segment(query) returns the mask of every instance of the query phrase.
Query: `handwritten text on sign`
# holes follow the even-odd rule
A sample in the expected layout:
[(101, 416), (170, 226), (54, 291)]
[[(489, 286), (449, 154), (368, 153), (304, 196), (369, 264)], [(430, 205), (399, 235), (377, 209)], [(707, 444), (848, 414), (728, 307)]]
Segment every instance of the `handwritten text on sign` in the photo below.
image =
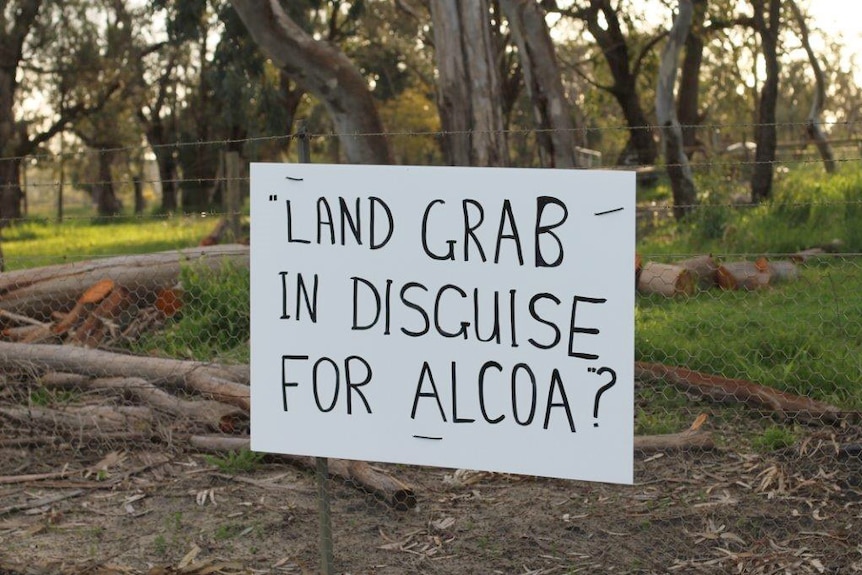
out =
[(253, 164), (251, 170), (252, 449), (259, 451), (440, 466), (625, 483), (632, 482), (633, 432), (634, 182), (632, 173), (564, 170), (322, 165), (316, 164)]

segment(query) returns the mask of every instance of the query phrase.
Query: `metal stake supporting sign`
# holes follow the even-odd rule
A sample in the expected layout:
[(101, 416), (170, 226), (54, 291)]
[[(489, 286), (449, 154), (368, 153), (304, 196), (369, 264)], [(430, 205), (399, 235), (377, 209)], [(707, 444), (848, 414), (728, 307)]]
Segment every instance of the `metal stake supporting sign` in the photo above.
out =
[[(320, 566), (322, 575), (333, 575), (333, 548), (330, 503), (328, 489), (328, 459), (323, 457), (316, 457), (316, 473), (318, 502)], [(305, 120), (299, 120), (297, 124), (298, 147), (299, 163), (311, 163), (309, 139)]]

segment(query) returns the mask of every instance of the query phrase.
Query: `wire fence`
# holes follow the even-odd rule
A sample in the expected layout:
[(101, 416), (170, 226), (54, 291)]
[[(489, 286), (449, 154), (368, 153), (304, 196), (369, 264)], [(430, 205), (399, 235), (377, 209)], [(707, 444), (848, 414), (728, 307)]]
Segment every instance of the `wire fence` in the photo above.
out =
[[(0, 279), (0, 573), (542, 573), (862, 573), (862, 434), (859, 415), (862, 405), (862, 159), (856, 140), (838, 151), (838, 174), (826, 175), (812, 151), (784, 148), (775, 164), (776, 196), (768, 203), (752, 203), (746, 191), (753, 157), (718, 154), (692, 161), (702, 197), (683, 223), (676, 222), (665, 183), (643, 180), (638, 190), (635, 334), (635, 484), (624, 486), (454, 469), (249, 453), (249, 231), (248, 204), (227, 204), (231, 181), (247, 196), (248, 172), (231, 177), (227, 171), (174, 181), (181, 187), (204, 187), (207, 209), (159, 213), (163, 185), (152, 157), (133, 176), (117, 164), (109, 181), (78, 168), (91, 151), (29, 157), (22, 178), (27, 210), (23, 220), (2, 230), (7, 270)], [(91, 188), (111, 184), (125, 205), (120, 214), (96, 221)], [(243, 140), (170, 144), (194, 150), (293, 140), (296, 135)], [(61, 184), (65, 205), (63, 223), (54, 223)], [(136, 184), (147, 206), (134, 214)], [(437, 133), (384, 135), (434, 139)], [(110, 150), (143, 157), (142, 148)], [(311, 429), (308, 434), (335, 434), (338, 429)], [(309, 135), (312, 144), (338, 137)]]

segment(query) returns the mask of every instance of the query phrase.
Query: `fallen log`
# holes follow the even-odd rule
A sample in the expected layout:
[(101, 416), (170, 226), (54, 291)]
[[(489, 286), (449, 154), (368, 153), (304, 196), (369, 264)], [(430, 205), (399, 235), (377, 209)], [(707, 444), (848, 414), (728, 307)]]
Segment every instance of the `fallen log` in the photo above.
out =
[(71, 406), (55, 409), (42, 408), (37, 406), (0, 408), (0, 415), (18, 422), (31, 425), (36, 424), (54, 428), (59, 427), (73, 430), (90, 429), (110, 431), (121, 430), (142, 430), (151, 428), (155, 418), (149, 407), (134, 406), (84, 405), (86, 406)]
[(717, 275), (718, 265), (711, 255), (703, 255), (679, 261), (676, 265), (685, 269), (691, 274), (697, 288), (703, 290), (711, 289), (717, 285)]
[(230, 432), (248, 425), (248, 412), (224, 403), (208, 400), (185, 400), (164, 391), (142, 378), (130, 377), (99, 378), (91, 379), (77, 374), (61, 373), (47, 373), (39, 381), (48, 388), (105, 390), (123, 394), (163, 412), (201, 424), (214, 431)]
[(710, 433), (700, 429), (707, 419), (707, 414), (700, 414), (688, 429), (678, 433), (655, 435), (634, 436), (634, 450), (646, 453), (660, 451), (696, 450), (711, 450), (715, 448), (715, 444)]
[(770, 410), (786, 418), (812, 422), (838, 424), (847, 416), (838, 407), (806, 397), (799, 396), (761, 385), (747, 380), (731, 379), (699, 372), (685, 368), (645, 362), (635, 362), (635, 379), (645, 383), (662, 381), (703, 397), (726, 403), (743, 403), (754, 408)]
[[(405, 510), (415, 507), (416, 499), (413, 489), (395, 478), (374, 469), (367, 462), (338, 459), (328, 459), (328, 468), (331, 475), (354, 482), (358, 486), (380, 498), (396, 509)], [(197, 436), (189, 438), (192, 446), (203, 451), (214, 452), (224, 452), (248, 450), (251, 442), (247, 437), (225, 436)], [(277, 454), (276, 459), (311, 469), (316, 469), (316, 461), (315, 457)]]
[(44, 323), (29, 317), (17, 314), (4, 310), (0, 310), (0, 317), (7, 319), (19, 324), (29, 325), (36, 326), (44, 326), (47, 324)]
[(64, 318), (52, 327), (53, 334), (64, 334), (77, 324), (88, 310), (92, 309), (95, 305), (108, 296), (115, 287), (115, 283), (109, 279), (104, 279), (97, 282), (86, 290), (77, 300), (74, 306)]
[(103, 280), (110, 280), (129, 289), (131, 293), (154, 294), (161, 289), (176, 285), (183, 264), (198, 262), (216, 270), (226, 260), (248, 268), (249, 259), (249, 247), (242, 245), (217, 245), (147, 254), (121, 256), (7, 272), (0, 275), (0, 310), (27, 316), (40, 321), (49, 321), (54, 311), (69, 312), (83, 291)]
[(785, 282), (794, 281), (799, 279), (799, 269), (797, 265), (791, 261), (777, 261), (773, 262), (769, 262), (768, 267), (771, 277), (771, 281), (776, 282)]
[(14, 326), (3, 329), (2, 334), (7, 340), (20, 342), (23, 341), (29, 341), (35, 337), (49, 337), (53, 336), (48, 326), (44, 325), (25, 325), (23, 326)]
[(49, 371), (72, 372), (93, 377), (137, 377), (201, 394), (211, 399), (239, 407), (246, 411), (250, 410), (250, 397), (247, 379), (242, 379), (237, 370), (225, 369), (215, 364), (192, 361), (129, 355), (79, 347), (38, 344), (25, 344), (13, 342), (0, 342), (0, 368), (20, 367), (37, 368)]
[(691, 273), (684, 268), (676, 265), (653, 262), (646, 262), (641, 271), (637, 283), (637, 290), (645, 294), (658, 294), (670, 297), (681, 295), (692, 295), (695, 291), (695, 282)]
[(31, 435), (27, 437), (0, 439), (0, 448), (12, 448), (71, 445), (77, 448), (81, 448), (88, 445), (95, 445), (102, 446), (114, 444), (133, 444), (137, 445), (159, 443), (162, 439), (153, 432), (144, 433), (127, 431), (107, 432), (96, 430), (87, 430), (75, 429), (64, 435), (61, 430), (54, 429), (51, 435)]
[(120, 319), (133, 304), (133, 298), (127, 289), (122, 286), (116, 286), (92, 311), (80, 325), (75, 328), (71, 341), (88, 347), (98, 347), (112, 328), (119, 332)]
[(748, 290), (750, 291), (765, 288), (769, 285), (771, 275), (769, 272), (768, 265), (764, 262), (746, 262), (730, 262), (721, 264), (717, 271), (717, 278), (718, 284), (722, 289), (729, 290)]

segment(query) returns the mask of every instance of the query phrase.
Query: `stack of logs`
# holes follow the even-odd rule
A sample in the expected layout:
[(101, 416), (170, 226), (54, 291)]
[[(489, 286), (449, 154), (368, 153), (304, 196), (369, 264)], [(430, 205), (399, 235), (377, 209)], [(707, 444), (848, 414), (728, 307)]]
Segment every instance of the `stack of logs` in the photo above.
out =
[(660, 294), (668, 297), (692, 295), (699, 291), (715, 288), (726, 290), (758, 290), (781, 282), (796, 281), (799, 277), (799, 264), (814, 256), (824, 252), (820, 249), (811, 249), (794, 254), (787, 260), (772, 260), (762, 257), (754, 261), (741, 261), (719, 262), (711, 255), (703, 255), (679, 261), (675, 263), (643, 262), (638, 254), (635, 262), (637, 290), (642, 294)]
[[(137, 443), (184, 438), (193, 448), (209, 451), (230, 451), (249, 448), (250, 375), (248, 365), (233, 366), (115, 352), (110, 349), (124, 346), (145, 332), (157, 329), (169, 318), (183, 310), (183, 292), (179, 282), (181, 267), (192, 264), (217, 269), (229, 262), (248, 269), (250, 248), (244, 245), (213, 245), (176, 251), (109, 258), (10, 272), (0, 275), (0, 373), (5, 383), (6, 395), (29, 394), (35, 389), (79, 391), (81, 400), (62, 405), (0, 404), (0, 420), (14, 423), (0, 439), (0, 448), (61, 441), (100, 445), (112, 442)], [(361, 461), (331, 460), (328, 471), (377, 496), (399, 510), (416, 506), (414, 490), (397, 479)], [(300, 466), (315, 468), (315, 458), (285, 455), (275, 457)], [(28, 433), (14, 434), (19, 427)]]

